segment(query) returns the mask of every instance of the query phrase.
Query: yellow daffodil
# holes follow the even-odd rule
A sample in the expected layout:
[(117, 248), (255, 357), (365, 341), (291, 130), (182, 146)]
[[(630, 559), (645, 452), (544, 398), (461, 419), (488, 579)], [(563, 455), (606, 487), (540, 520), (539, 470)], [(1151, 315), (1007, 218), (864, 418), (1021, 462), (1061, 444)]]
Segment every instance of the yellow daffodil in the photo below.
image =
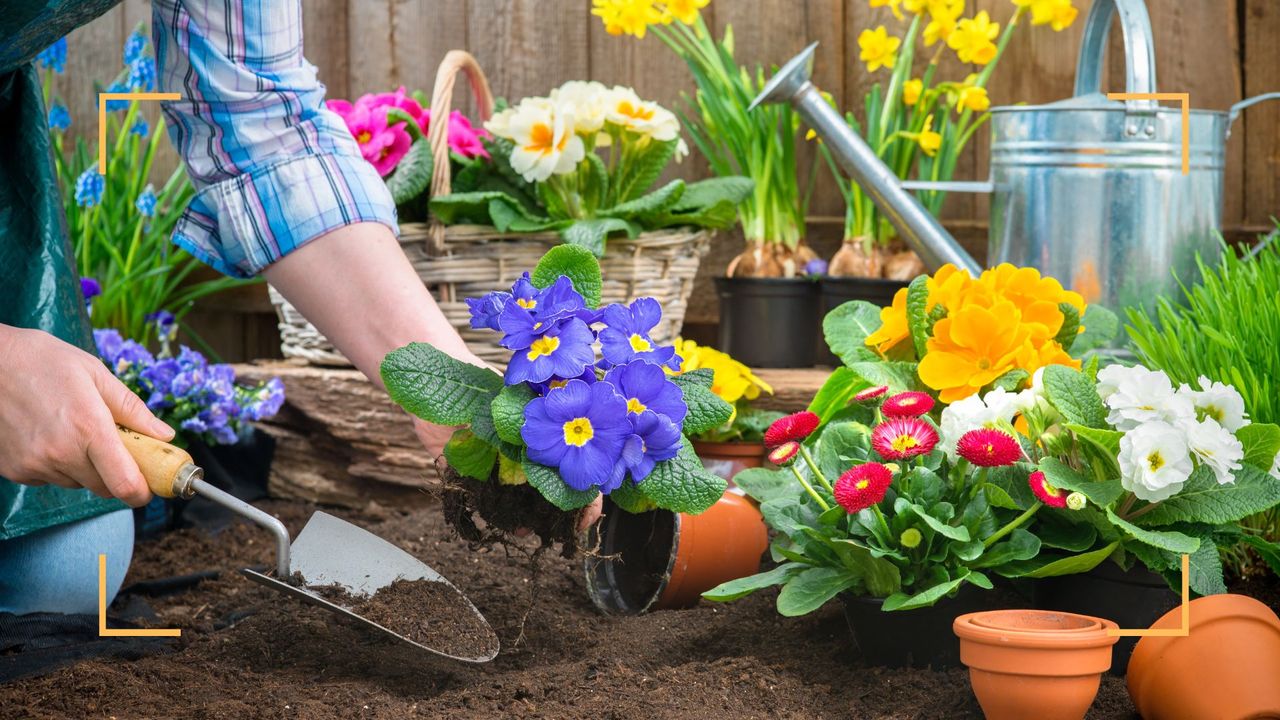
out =
[(1071, 0), (1013, 0), (1014, 4), (1020, 8), (1029, 9), (1033, 25), (1050, 25), (1054, 31), (1062, 31), (1071, 25), (1078, 15), (1078, 11), (1073, 5)]
[(955, 28), (958, 20), (964, 10), (964, 0), (927, 0), (925, 7), (930, 19), (924, 30), (924, 43), (927, 48), (940, 41), (946, 41)]
[(592, 0), (592, 14), (601, 18), (609, 34), (618, 35), (626, 34), (641, 38), (645, 36), (648, 26), (664, 22), (662, 13), (655, 4), (655, 0)]
[(903, 86), (903, 103), (908, 106), (913, 106), (918, 103), (923, 91), (923, 81), (920, 79), (910, 79), (905, 82)]
[(814, 140), (817, 136), (816, 131), (811, 128), (806, 132), (805, 137), (805, 141), (810, 141)]
[(958, 107), (976, 112), (985, 112), (990, 106), (990, 101), (986, 89), (982, 87), (974, 86), (961, 87), (958, 98)]
[(902, 20), (903, 16), (900, 7), (902, 0), (869, 0), (870, 8), (889, 7), (897, 20)]
[(866, 63), (868, 72), (874, 72), (882, 67), (893, 69), (896, 59), (896, 52), (902, 42), (899, 38), (888, 35), (885, 26), (881, 25), (873, 30), (868, 29), (861, 32), (858, 39), (860, 50), (860, 59)]
[(692, 25), (696, 23), (700, 9), (705, 8), (711, 0), (664, 0), (662, 13), (665, 22), (669, 23), (672, 18), (678, 20), (685, 25)]
[(929, 157), (933, 157), (940, 148), (942, 143), (942, 135), (932, 129), (933, 115), (931, 114), (926, 117), (924, 125), (920, 132), (916, 136), (916, 141), (923, 152)]
[(995, 58), (998, 50), (993, 41), (999, 34), (999, 24), (991, 22), (986, 11), (982, 11), (973, 17), (959, 20), (955, 28), (947, 37), (948, 46), (957, 52), (959, 59), (963, 62), (985, 65)]

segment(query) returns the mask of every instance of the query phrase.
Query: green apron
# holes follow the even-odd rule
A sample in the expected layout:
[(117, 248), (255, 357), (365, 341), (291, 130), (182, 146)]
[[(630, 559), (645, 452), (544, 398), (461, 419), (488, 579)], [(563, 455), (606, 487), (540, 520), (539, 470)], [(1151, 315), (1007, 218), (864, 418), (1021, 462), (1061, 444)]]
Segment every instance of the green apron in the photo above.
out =
[[(75, 28), (105, 13), (120, 0), (12, 0), (0, 3), (0, 115), (0, 227), (0, 324), (42, 330), (93, 353), (95, 349), (73, 261), (54, 164), (39, 75), (30, 60), (38, 53)], [(68, 490), (52, 486), (28, 487), (0, 478), (0, 540), (24, 535), (43, 528), (88, 518), (127, 507), (119, 501), (101, 499), (86, 490)]]

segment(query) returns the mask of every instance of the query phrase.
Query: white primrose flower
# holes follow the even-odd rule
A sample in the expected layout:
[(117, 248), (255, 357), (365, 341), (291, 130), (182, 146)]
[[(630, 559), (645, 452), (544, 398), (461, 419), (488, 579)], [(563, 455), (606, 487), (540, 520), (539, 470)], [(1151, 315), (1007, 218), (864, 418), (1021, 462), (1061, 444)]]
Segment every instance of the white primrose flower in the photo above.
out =
[(1243, 445), (1236, 437), (1215, 419), (1207, 417), (1201, 421), (1189, 420), (1180, 424), (1179, 429), (1185, 433), (1188, 446), (1194, 457), (1213, 471), (1219, 484), (1235, 483), (1234, 472), (1242, 468), (1241, 461), (1244, 455)]
[(582, 81), (572, 80), (551, 91), (550, 99), (558, 105), (569, 108), (573, 112), (575, 133), (585, 137), (598, 132), (603, 128), (610, 105), (611, 91), (604, 85), (595, 81)]
[(1269, 471), (1270, 475), (1280, 481), (1280, 451), (1276, 455), (1273, 459), (1273, 463)]
[(512, 168), (530, 182), (544, 181), (554, 174), (566, 174), (574, 171), (577, 164), (586, 156), (582, 138), (573, 133), (574, 121), (572, 111), (545, 98), (529, 98), (519, 104), (506, 124), (507, 136), (514, 144), (511, 156)]
[(1190, 399), (1187, 395), (1176, 393), (1168, 376), (1162, 372), (1150, 370), (1142, 366), (1126, 367), (1112, 364), (1098, 372), (1098, 392), (1109, 409), (1107, 422), (1120, 431), (1128, 432), (1148, 422), (1161, 421), (1171, 425), (1194, 417), (1195, 411)]
[(1164, 421), (1157, 420), (1146, 423), (1126, 433), (1121, 439), (1118, 460), (1120, 465), (1122, 486), (1139, 498), (1151, 502), (1161, 501), (1175, 494), (1181, 490), (1193, 470), (1193, 464), (1185, 435), (1174, 426)]
[(632, 89), (616, 85), (611, 91), (608, 99), (606, 115), (607, 120), (639, 134), (651, 137), (654, 141), (665, 142), (676, 139), (679, 135), (679, 120), (675, 115), (656, 103), (642, 100)]
[(1020, 393), (1011, 393), (999, 387), (983, 396), (973, 395), (946, 406), (942, 411), (940, 423), (940, 445), (952, 461), (958, 459), (956, 444), (961, 436), (972, 430), (982, 428), (999, 428), (1009, 431), (1013, 419), (1022, 409), (1020, 402)]
[(1185, 384), (1181, 385), (1177, 392), (1189, 398), (1199, 417), (1206, 417), (1215, 420), (1229, 432), (1233, 432), (1250, 423), (1246, 413), (1243, 398), (1234, 387), (1215, 381), (1211, 382), (1206, 376), (1200, 376), (1198, 380), (1201, 390), (1195, 390)]

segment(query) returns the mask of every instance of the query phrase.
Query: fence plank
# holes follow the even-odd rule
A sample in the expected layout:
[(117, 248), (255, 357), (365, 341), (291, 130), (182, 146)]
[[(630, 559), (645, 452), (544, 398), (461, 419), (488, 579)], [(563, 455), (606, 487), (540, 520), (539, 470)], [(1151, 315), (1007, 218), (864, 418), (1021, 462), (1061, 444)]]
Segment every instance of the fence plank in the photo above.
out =
[(589, 24), (583, 2), (546, 2), (542, 0), (470, 0), (468, 38), (471, 50), (488, 74), (494, 94), (513, 101), (529, 95), (542, 95), (566, 80), (587, 77), (589, 69)]
[[(1234, 131), (1231, 146), (1244, 145), (1246, 158), (1244, 174), (1245, 220), (1249, 225), (1270, 226), (1273, 218), (1280, 214), (1280, 102), (1271, 101), (1246, 110)], [(1243, 44), (1245, 94), (1249, 96), (1280, 90), (1280, 44), (1275, 41), (1280, 35), (1280, 6), (1272, 0), (1245, 0)]]

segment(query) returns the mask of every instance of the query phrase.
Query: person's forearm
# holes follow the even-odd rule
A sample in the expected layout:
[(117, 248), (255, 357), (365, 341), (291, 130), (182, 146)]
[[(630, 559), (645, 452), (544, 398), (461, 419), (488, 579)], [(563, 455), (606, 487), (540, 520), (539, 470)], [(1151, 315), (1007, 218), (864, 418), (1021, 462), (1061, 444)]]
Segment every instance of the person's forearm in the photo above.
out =
[(482, 366), (444, 316), (403, 253), (390, 229), (378, 223), (358, 223), (329, 232), (286, 256), (266, 269), (263, 276), (328, 338), (359, 369), (381, 388), (379, 369), (383, 357), (392, 350), (412, 342), (426, 342), (455, 357)]

